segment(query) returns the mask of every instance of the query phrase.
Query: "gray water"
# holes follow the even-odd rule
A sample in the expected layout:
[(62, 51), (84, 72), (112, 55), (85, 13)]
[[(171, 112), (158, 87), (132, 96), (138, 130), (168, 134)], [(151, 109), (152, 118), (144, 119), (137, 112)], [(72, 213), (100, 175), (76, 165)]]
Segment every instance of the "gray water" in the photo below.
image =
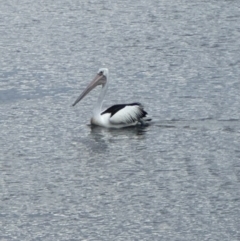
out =
[[(80, 1), (44, 1), (2, 1), (0, 11), (0, 201), (0, 241), (25, 240), (197, 240), (240, 240), (240, 56), (240, 1), (206, 0), (193, 1), (181, 0), (100, 1), (96, 0)], [(98, 127), (94, 128), (89, 125), (92, 109), (100, 89), (96, 89), (75, 107), (70, 106), (95, 74), (99, 67), (108, 67), (110, 71), (110, 85), (105, 104), (106, 108), (115, 103), (141, 102), (153, 120), (151, 126), (116, 130), (110, 130)]]

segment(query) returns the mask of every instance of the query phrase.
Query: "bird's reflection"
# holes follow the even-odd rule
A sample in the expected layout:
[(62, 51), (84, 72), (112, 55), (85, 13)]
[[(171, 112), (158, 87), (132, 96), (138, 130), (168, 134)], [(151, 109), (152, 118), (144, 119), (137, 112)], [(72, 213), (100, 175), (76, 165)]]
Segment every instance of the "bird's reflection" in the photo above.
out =
[(97, 126), (91, 125), (89, 125), (90, 133), (89, 131), (89, 136), (91, 140), (94, 140), (94, 142), (91, 142), (92, 147), (92, 151), (101, 152), (105, 152), (108, 150), (109, 144), (116, 143), (117, 143), (122, 140), (127, 140), (139, 138), (137, 139), (143, 139), (148, 129), (147, 126), (140, 126), (130, 127), (118, 129), (109, 129)]

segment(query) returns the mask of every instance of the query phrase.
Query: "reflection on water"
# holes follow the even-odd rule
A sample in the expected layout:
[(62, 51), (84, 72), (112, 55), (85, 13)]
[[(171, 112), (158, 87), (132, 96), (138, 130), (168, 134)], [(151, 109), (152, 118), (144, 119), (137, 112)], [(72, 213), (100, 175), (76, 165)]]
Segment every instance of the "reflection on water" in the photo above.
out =
[[(239, 1), (215, 1), (127, 1), (48, 1), (44, 2), (23, 0), (20, 5), (18, 1), (2, 1), (0, 11), (0, 53), (0, 172), (0, 240), (172, 240), (239, 240), (240, 180), (239, 150), (240, 130), (240, 84), (239, 51), (240, 47), (239, 24)], [(149, 126), (120, 129), (109, 129), (87, 125), (98, 90), (94, 91), (76, 108), (70, 107), (81, 88), (99, 67), (109, 67), (111, 85), (105, 101), (108, 105), (138, 101), (142, 103), (153, 120)]]
[(119, 141), (124, 141), (122, 140), (128, 141), (132, 139), (143, 139), (148, 127), (137, 126), (135, 127), (130, 127), (119, 129), (109, 129), (97, 126), (91, 125), (89, 125), (90, 132), (88, 136), (88, 143), (84, 143), (89, 146), (90, 146), (91, 150), (96, 153), (101, 152), (106, 152), (110, 144), (116, 143), (116, 146)]
[(149, 125), (147, 126), (140, 126), (128, 127), (119, 129), (109, 128), (104, 128), (97, 126), (92, 125), (90, 126), (91, 130), (91, 134), (94, 135), (99, 134), (108, 133), (114, 137), (114, 136), (116, 137), (123, 136), (131, 138), (134, 136), (138, 136), (143, 135), (147, 132), (147, 127), (148, 129)]

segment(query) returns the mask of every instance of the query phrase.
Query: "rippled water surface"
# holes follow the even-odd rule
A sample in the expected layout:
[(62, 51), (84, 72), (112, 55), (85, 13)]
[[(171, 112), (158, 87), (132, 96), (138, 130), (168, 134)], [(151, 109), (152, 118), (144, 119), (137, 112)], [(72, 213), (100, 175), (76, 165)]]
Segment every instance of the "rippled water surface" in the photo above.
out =
[[(17, 240), (168, 240), (240, 240), (240, 56), (240, 1), (169, 0), (111, 1), (34, 1), (24, 0), (20, 1), (3, 1), (0, 11), (0, 240), (8, 241)], [(95, 90), (75, 107), (70, 106), (96, 73), (99, 67), (108, 67), (110, 71), (110, 85), (105, 105), (140, 101), (153, 119), (151, 126), (116, 130), (89, 126), (92, 108), (100, 89)]]

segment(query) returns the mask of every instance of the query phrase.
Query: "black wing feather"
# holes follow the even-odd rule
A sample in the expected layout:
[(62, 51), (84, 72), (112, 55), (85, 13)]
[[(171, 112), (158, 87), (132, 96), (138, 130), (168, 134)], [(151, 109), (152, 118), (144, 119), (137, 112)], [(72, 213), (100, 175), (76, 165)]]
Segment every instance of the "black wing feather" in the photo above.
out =
[(108, 113), (112, 114), (111, 115), (111, 117), (115, 114), (120, 110), (127, 106), (132, 106), (137, 105), (142, 108), (140, 108), (141, 110), (140, 115), (137, 117), (140, 118), (146, 117), (147, 113), (144, 109), (143, 111), (143, 106), (139, 103), (135, 102), (135, 103), (126, 104), (122, 104), (114, 105), (110, 107), (100, 114), (102, 115)]

